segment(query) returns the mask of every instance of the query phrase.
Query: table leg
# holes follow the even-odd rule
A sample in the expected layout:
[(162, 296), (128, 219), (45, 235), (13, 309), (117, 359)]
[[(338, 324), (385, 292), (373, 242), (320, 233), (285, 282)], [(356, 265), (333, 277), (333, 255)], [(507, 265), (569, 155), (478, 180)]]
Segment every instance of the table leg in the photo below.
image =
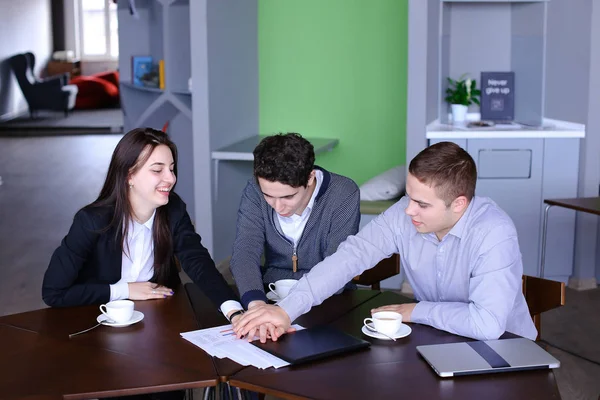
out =
[(233, 395), (233, 391), (229, 383), (230, 382), (227, 382), (223, 384), (226, 385), (228, 396), (229, 400), (233, 400), (234, 399)]
[(541, 250), (540, 260), (539, 277), (542, 278), (544, 277), (545, 261), (546, 250), (547, 232), (548, 216), (549, 210), (553, 205), (546, 205), (545, 209), (542, 229)]

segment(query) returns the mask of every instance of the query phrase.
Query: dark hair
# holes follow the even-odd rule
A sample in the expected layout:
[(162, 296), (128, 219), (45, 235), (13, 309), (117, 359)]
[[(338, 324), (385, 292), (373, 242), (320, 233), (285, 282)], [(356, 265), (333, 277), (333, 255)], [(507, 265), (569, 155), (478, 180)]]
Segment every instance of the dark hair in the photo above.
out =
[[(115, 229), (115, 242), (120, 244), (121, 250), (126, 252), (126, 241), (129, 224), (132, 219), (132, 209), (129, 199), (128, 180), (130, 176), (139, 170), (149, 158), (155, 148), (160, 145), (166, 145), (171, 150), (174, 162), (174, 174), (177, 175), (177, 150), (175, 145), (164, 132), (150, 128), (136, 128), (124, 135), (117, 145), (113, 153), (105, 181), (98, 198), (86, 207), (113, 207), (114, 210), (110, 224), (104, 230)], [(157, 207), (153, 225), (154, 261), (154, 275), (153, 280), (160, 284), (166, 284), (174, 266), (173, 261), (173, 246), (166, 207)]]
[(307, 140), (297, 133), (280, 133), (275, 135), (264, 138), (257, 146), (254, 151), (254, 175), (256, 179), (261, 178), (271, 182), (277, 182), (294, 187), (307, 186), (310, 175), (314, 168), (315, 155), (313, 145)]
[(426, 148), (422, 151), (410, 162), (409, 169), (409, 173), (416, 177), (421, 183), (426, 184), (435, 188), (437, 196), (445, 202), (446, 206), (450, 206), (453, 200), (460, 196), (464, 196), (470, 201), (473, 197), (475, 193), (477, 174), (475, 162), (469, 153), (454, 143), (450, 142), (440, 142)]

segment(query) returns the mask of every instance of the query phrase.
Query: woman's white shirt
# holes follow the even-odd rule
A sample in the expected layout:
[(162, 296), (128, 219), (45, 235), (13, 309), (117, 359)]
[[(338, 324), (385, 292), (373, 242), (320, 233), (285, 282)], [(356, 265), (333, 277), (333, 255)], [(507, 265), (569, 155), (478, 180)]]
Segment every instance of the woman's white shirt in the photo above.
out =
[[(129, 290), (128, 283), (133, 282), (146, 282), (151, 280), (154, 274), (154, 249), (152, 233), (153, 231), (153, 224), (156, 212), (143, 224), (130, 220), (125, 250), (122, 254), (121, 278), (117, 283), (110, 285), (110, 300), (129, 299)], [(240, 303), (234, 300), (227, 300), (220, 307), (221, 312), (226, 316), (230, 311), (243, 309)]]
[(129, 295), (128, 283), (133, 282), (146, 282), (153, 278), (154, 273), (153, 262), (154, 248), (152, 234), (153, 224), (156, 212), (143, 224), (131, 220), (129, 224), (126, 245), (122, 255), (121, 279), (116, 284), (110, 285), (110, 300), (128, 299)]

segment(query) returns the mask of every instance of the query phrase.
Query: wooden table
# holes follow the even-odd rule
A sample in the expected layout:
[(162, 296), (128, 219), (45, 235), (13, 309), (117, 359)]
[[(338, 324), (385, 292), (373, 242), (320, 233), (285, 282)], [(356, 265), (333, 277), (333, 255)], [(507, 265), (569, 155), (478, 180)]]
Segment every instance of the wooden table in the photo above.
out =
[(543, 221), (542, 230), (542, 237), (541, 250), (539, 274), (540, 279), (544, 277), (547, 233), (547, 228), (549, 209), (554, 206), (561, 207), (587, 213), (598, 215), (600, 216), (600, 197), (589, 197), (587, 198), (550, 199), (545, 199), (544, 202), (546, 204)]
[[(346, 291), (341, 294), (332, 296), (320, 305), (312, 309), (309, 317), (309, 314), (301, 317), (295, 322), (305, 327), (310, 327), (322, 324), (327, 324), (345, 314), (379, 294), (379, 291), (365, 290), (357, 291)], [(207, 298), (194, 283), (187, 283), (185, 288), (199, 325), (201, 329), (227, 324), (229, 323), (222, 314), (215, 309)], [(215, 367), (220, 378), (221, 382), (226, 382), (229, 377), (246, 368), (227, 358), (224, 359), (214, 358)]]
[[(186, 286), (188, 294), (180, 287), (171, 299), (136, 302), (136, 309), (145, 315), (143, 322), (124, 328), (99, 327), (87, 333), (69, 339), (68, 334), (92, 326), (99, 313), (96, 306), (41, 310), (0, 317), (0, 391), (3, 399), (51, 400), (95, 398), (211, 386), (228, 381), (234, 386), (287, 398), (376, 398), (405, 396), (426, 399), (445, 398), (484, 399), (558, 399), (559, 395), (552, 371), (533, 371), (439, 379), (415, 349), (416, 345), (464, 341), (469, 340), (425, 326), (412, 324), (413, 334), (396, 342), (381, 341), (362, 336), (360, 331), (363, 318), (369, 315), (371, 309), (381, 305), (411, 301), (391, 292), (365, 291), (349, 292), (330, 298), (297, 321), (307, 327), (323, 324), (331, 324), (353, 335), (373, 341), (370, 349), (295, 367), (263, 370), (240, 366), (229, 360), (212, 359), (200, 349), (179, 337), (181, 332), (223, 324), (227, 321), (194, 285)], [(193, 310), (187, 298), (192, 300)]]
[(578, 211), (585, 212), (597, 215), (600, 215), (600, 197), (591, 197), (587, 198), (581, 198), (559, 199), (547, 199), (543, 202), (550, 206), (559, 206), (565, 208), (572, 209)]
[(144, 313), (144, 320), (129, 327), (119, 328), (101, 326), (91, 331), (69, 339), (67, 335), (95, 325), (99, 313), (97, 306), (65, 308), (51, 308), (0, 317), (0, 350), (1, 354), (0, 397), (12, 399), (23, 398), (32, 400), (38, 396), (56, 396), (71, 399), (79, 399), (127, 395), (212, 386), (217, 384), (217, 374), (210, 356), (197, 347), (181, 338), (179, 333), (199, 328), (182, 285), (173, 297), (164, 300), (142, 301), (136, 302), (135, 309)]
[[(373, 339), (362, 334), (361, 329), (365, 317), (369, 316), (372, 308), (388, 304), (411, 302), (408, 298), (389, 292), (383, 292), (334, 320), (332, 325), (354, 336), (370, 341), (372, 345), (369, 349), (304, 365), (277, 369), (260, 370), (253, 367), (247, 367), (230, 377), (230, 384), (237, 387), (290, 399), (375, 398), (460, 399), (483, 399), (487, 400), (504, 399), (560, 399), (553, 372), (546, 370), (467, 376), (452, 378), (439, 378), (430, 367), (416, 352), (417, 345), (469, 341), (470, 339), (454, 335), (423, 325), (411, 324), (412, 332), (408, 337), (393, 342)], [(312, 310), (305, 318), (320, 318), (319, 312)]]

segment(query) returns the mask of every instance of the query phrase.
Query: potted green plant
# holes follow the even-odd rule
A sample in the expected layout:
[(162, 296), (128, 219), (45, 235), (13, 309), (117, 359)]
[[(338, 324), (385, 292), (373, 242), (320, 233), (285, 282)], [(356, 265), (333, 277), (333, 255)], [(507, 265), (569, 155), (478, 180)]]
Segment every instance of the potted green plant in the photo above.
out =
[(448, 86), (445, 99), (451, 106), (453, 119), (453, 123), (461, 123), (465, 121), (468, 107), (473, 103), (480, 105), (479, 97), (480, 95), (480, 90), (476, 88), (476, 81), (473, 79), (465, 79), (466, 74), (455, 80), (449, 77), (447, 78)]

